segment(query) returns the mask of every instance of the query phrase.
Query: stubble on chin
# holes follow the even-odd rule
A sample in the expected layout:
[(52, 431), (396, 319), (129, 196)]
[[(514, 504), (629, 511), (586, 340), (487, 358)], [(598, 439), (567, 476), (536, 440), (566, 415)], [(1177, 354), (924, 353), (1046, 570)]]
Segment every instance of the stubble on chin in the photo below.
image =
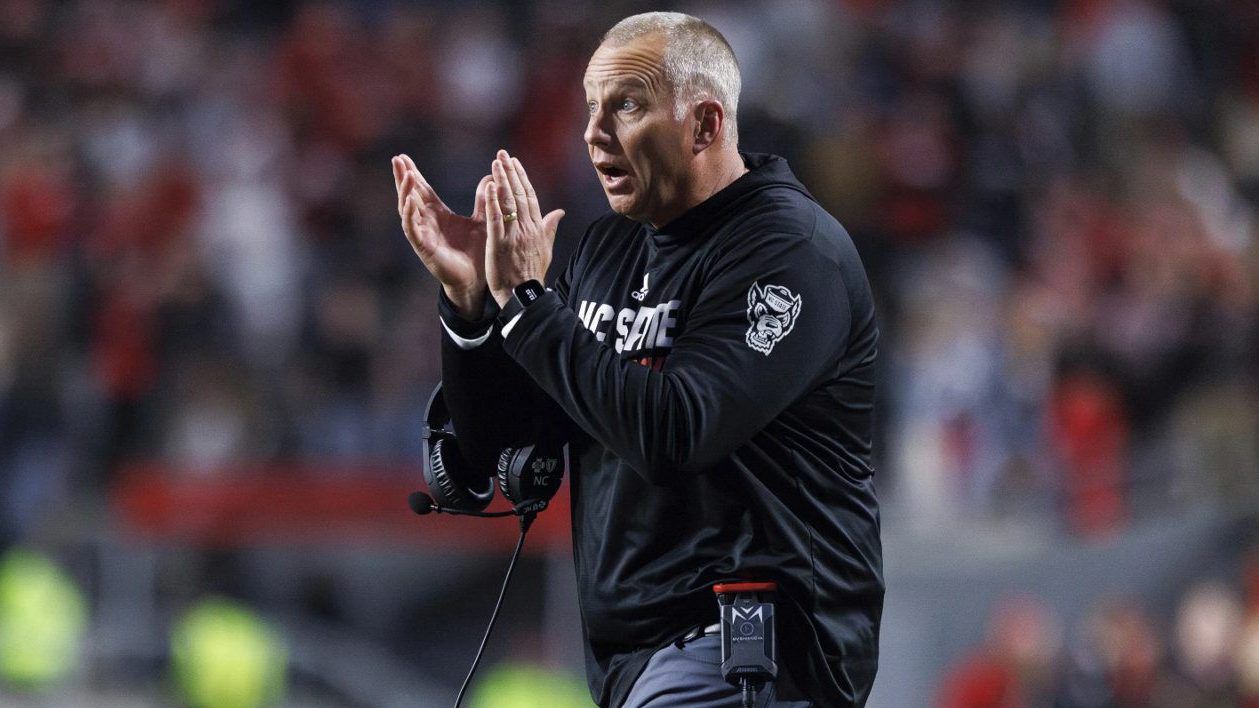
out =
[(608, 199), (609, 206), (612, 211), (622, 216), (633, 219), (634, 204), (631, 200), (623, 199), (617, 199), (610, 196), (606, 195)]

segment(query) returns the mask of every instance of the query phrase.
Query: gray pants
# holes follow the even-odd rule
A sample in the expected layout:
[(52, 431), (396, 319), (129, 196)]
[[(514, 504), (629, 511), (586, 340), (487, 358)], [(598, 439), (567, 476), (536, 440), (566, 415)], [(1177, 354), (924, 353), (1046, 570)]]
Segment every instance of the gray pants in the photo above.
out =
[[(738, 708), (742, 706), (740, 691), (722, 678), (720, 667), (721, 655), (720, 636), (708, 635), (689, 641), (680, 647), (673, 643), (655, 653), (633, 686), (623, 708)], [(810, 708), (807, 702), (787, 702), (776, 700), (772, 682), (757, 694), (755, 704), (756, 708)]]

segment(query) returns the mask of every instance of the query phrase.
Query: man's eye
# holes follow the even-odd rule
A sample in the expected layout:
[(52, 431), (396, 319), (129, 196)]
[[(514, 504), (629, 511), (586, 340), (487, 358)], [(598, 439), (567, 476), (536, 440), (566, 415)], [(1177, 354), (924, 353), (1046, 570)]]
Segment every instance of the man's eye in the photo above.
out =
[(588, 101), (587, 106), (589, 113), (594, 114), (597, 110), (598, 107), (596, 101)]
[(637, 102), (632, 99), (624, 99), (620, 105), (620, 110), (625, 111), (631, 111), (637, 108), (638, 106)]

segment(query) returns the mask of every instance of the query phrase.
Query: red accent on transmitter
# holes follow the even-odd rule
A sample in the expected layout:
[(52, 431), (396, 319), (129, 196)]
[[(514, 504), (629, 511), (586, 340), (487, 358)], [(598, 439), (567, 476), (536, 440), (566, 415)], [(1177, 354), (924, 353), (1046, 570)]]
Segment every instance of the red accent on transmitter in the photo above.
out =
[(732, 582), (730, 583), (720, 583), (713, 586), (714, 593), (719, 594), (747, 592), (774, 592), (778, 589), (776, 582)]

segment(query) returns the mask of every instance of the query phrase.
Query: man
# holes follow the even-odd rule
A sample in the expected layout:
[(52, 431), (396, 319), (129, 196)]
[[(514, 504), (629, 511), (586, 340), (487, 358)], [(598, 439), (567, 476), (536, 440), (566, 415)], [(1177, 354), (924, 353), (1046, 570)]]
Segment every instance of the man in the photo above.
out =
[(865, 704), (875, 673), (883, 590), (878, 518), (870, 460), (876, 327), (865, 273), (848, 234), (808, 194), (779, 157), (738, 153), (735, 115), (740, 82), (735, 55), (719, 32), (698, 19), (675, 13), (650, 13), (627, 18), (610, 30), (589, 62), (584, 81), (590, 116), (584, 138), (613, 212), (593, 222), (549, 290), (529, 283), (544, 279), (561, 210), (544, 214), (521, 162), (501, 150), (479, 188), (472, 218), (451, 214), (408, 157), (393, 162), (403, 227), (418, 256), (442, 284), (443, 380), (461, 451), (474, 468), (490, 470), (500, 448), (546, 436), (568, 438), (579, 461), (571, 479), (574, 546), (590, 688), (600, 706), (738, 706), (738, 692), (720, 676), (714, 583), (742, 579), (777, 581), (779, 678), (756, 705), (859, 706)]

